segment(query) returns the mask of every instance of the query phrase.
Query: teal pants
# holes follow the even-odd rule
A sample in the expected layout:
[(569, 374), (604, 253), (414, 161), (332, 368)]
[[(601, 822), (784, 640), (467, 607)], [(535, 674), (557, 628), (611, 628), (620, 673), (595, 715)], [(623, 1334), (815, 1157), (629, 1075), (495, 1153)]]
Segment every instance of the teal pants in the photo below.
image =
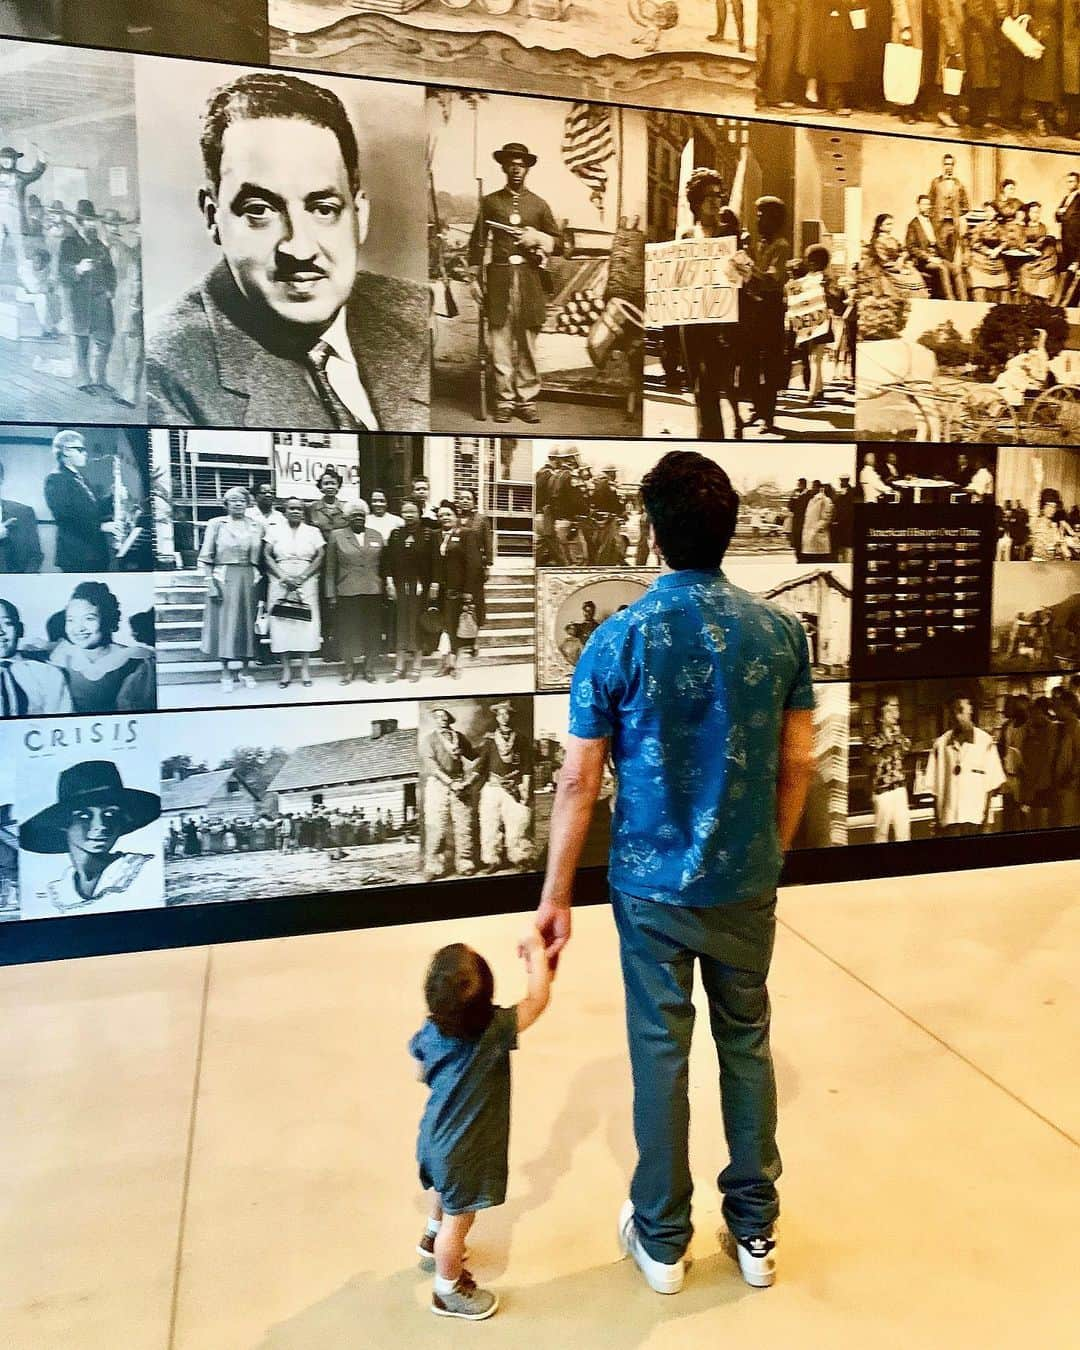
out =
[(725, 1221), (738, 1238), (765, 1233), (778, 1215), (776, 1184), (782, 1166), (775, 1139), (777, 1110), (775, 1080), (769, 1044), (770, 1006), (766, 986), (774, 939), (776, 896), (774, 891), (750, 901), (696, 909), (634, 897), (612, 888), (612, 902), (618, 931), (626, 998), (626, 1019), (634, 1089), (633, 1119), (638, 1159), (630, 1189), (638, 1235), (649, 1256), (669, 1264), (683, 1257), (692, 1236), (691, 1210), (692, 1186), (688, 1157), (689, 1112), (688, 1060), (695, 1015), (692, 999), (695, 964), (700, 964), (719, 1064), (721, 1104), (730, 1162), (718, 1175)]

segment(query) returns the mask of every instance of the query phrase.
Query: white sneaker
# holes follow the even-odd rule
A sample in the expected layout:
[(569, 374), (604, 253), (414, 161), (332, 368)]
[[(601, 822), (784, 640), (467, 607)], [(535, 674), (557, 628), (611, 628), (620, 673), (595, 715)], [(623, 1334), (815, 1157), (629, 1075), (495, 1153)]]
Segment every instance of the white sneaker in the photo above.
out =
[(775, 1232), (755, 1236), (745, 1239), (737, 1239), (726, 1227), (720, 1234), (721, 1244), (728, 1255), (737, 1260), (745, 1283), (756, 1288), (772, 1287), (776, 1279)]
[(621, 1207), (618, 1225), (619, 1242), (623, 1253), (632, 1257), (649, 1285), (655, 1292), (666, 1295), (677, 1294), (683, 1287), (686, 1260), (681, 1259), (674, 1263), (668, 1264), (657, 1261), (650, 1257), (641, 1244), (634, 1221), (634, 1205), (629, 1199)]

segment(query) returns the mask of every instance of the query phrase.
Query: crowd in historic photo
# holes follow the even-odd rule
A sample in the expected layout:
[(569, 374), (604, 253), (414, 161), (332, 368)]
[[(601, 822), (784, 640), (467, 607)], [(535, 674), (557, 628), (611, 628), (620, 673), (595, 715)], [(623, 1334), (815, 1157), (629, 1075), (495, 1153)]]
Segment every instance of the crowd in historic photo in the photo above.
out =
[(42, 47), (0, 40), (0, 257), (0, 349), (6, 376), (0, 389), (0, 417), (30, 423), (58, 419), (139, 423), (145, 419), (141, 243), (133, 58), (108, 52)]
[(422, 185), (405, 168), (423, 155), (423, 94), (421, 90), (179, 62), (167, 66), (145, 57), (137, 61), (138, 98), (156, 109), (142, 130), (142, 215), (147, 231), (146, 283), (149, 415), (156, 424), (420, 431), (428, 429), (429, 292), (425, 264)]
[(667, 171), (651, 175), (646, 279), (648, 338), (644, 433), (716, 440), (766, 436), (813, 440), (847, 437), (852, 427), (855, 323), (852, 206), (860, 180), (861, 147), (857, 138), (735, 120), (650, 113), (650, 157)]
[(849, 842), (904, 842), (914, 838), (1064, 827), (1080, 825), (1080, 676), (1073, 674), (1004, 679), (973, 679), (952, 683), (930, 680), (892, 685), (852, 685)]

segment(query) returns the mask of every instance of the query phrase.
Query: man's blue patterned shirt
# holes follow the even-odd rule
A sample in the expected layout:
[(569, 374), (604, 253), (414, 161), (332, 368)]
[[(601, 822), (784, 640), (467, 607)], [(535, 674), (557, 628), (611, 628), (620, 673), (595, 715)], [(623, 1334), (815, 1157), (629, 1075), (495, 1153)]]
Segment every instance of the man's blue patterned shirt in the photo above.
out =
[(798, 618), (732, 585), (721, 572), (686, 570), (663, 574), (640, 599), (602, 623), (589, 639), (575, 669), (570, 698), (570, 734), (584, 739), (609, 738), (617, 781), (609, 875), (611, 885), (632, 895), (670, 903), (704, 907), (752, 898), (777, 885), (782, 861), (776, 822), (779, 751), (784, 711), (813, 709), (812, 675), (806, 638)]

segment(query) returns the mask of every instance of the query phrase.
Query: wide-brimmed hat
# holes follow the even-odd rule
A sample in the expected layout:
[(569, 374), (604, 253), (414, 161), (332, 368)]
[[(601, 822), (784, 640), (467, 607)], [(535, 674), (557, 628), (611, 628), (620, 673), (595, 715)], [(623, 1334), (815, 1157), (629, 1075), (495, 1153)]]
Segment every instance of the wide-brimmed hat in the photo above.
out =
[(89, 806), (116, 805), (122, 808), (128, 820), (120, 834), (132, 833), (159, 818), (161, 811), (160, 798), (155, 794), (125, 787), (113, 761), (94, 760), (80, 763), (63, 770), (58, 777), (56, 802), (22, 823), (19, 833), (20, 846), (29, 852), (52, 854), (67, 852), (66, 833), (73, 811)]
[(50, 204), (48, 208), (48, 214), (68, 215), (69, 213), (65, 203), (59, 199), (54, 199)]
[(512, 703), (509, 699), (504, 699), (489, 705), (489, 709), (493, 714), (504, 708), (512, 714), (514, 711), (514, 707)]
[(529, 168), (537, 163), (537, 156), (531, 153), (525, 144), (517, 142), (509, 142), (493, 153), (493, 158), (501, 165), (505, 166), (506, 161), (511, 158), (522, 158)]
[(0, 158), (7, 157), (12, 157), (16, 159), (23, 158), (23, 152), (18, 151), (14, 146), (6, 145), (0, 148)]
[(76, 220), (95, 219), (100, 219), (93, 203), (90, 199), (78, 199), (74, 213)]
[(451, 724), (456, 723), (456, 718), (449, 708), (444, 705), (437, 705), (429, 710), (432, 715), (438, 712), (444, 712)]

